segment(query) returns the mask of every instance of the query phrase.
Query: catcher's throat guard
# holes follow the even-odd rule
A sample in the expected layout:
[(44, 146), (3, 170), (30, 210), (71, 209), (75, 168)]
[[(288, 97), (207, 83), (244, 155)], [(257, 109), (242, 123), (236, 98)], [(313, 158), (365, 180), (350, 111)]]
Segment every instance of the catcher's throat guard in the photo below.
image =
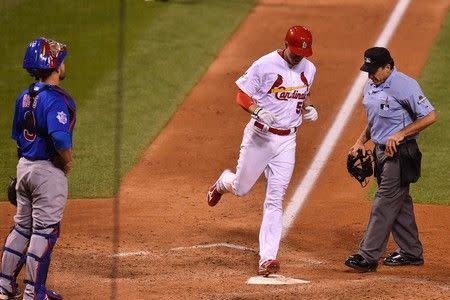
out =
[(356, 179), (361, 185), (363, 187), (367, 186), (368, 182), (370, 182), (366, 178), (373, 175), (373, 165), (372, 152), (369, 150), (366, 151), (364, 156), (363, 154), (361, 148), (355, 157), (349, 153), (347, 160), (347, 169), (350, 175)]

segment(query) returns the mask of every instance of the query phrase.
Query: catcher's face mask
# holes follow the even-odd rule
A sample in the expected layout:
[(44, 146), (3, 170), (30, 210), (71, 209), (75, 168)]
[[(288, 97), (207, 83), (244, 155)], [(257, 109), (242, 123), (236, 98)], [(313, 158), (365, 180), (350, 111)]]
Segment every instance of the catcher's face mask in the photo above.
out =
[(350, 175), (356, 179), (361, 185), (363, 187), (367, 186), (368, 182), (369, 182), (366, 178), (373, 175), (373, 167), (372, 163), (373, 161), (372, 156), (372, 152), (369, 150), (366, 151), (364, 156), (362, 153), (362, 150), (358, 150), (358, 154), (355, 156), (349, 154), (347, 160), (347, 169)]

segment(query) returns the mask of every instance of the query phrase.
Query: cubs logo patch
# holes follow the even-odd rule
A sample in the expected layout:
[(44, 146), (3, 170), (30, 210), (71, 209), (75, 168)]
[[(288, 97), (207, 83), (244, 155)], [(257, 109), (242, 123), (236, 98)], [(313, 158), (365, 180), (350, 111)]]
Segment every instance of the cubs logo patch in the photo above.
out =
[(61, 112), (57, 112), (57, 116), (56, 117), (61, 124), (66, 124), (67, 122), (67, 116), (62, 110)]

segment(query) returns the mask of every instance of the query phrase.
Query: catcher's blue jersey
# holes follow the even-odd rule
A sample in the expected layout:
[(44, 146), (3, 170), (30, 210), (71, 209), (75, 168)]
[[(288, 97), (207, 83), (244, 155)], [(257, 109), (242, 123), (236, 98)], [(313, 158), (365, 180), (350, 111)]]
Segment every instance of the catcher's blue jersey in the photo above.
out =
[[(48, 88), (39, 93), (35, 98), (33, 111), (35, 123), (36, 133), (32, 133), (23, 128), (23, 124), (26, 112), (29, 111), (30, 103), (30, 97), (27, 89), (17, 98), (12, 130), (12, 137), (16, 142), (21, 151), (21, 156), (31, 160), (46, 160), (51, 159), (55, 156), (56, 150), (51, 135), (57, 132), (66, 132), (70, 137), (70, 145), (72, 145), (72, 134), (76, 119), (75, 117), (76, 107), (74, 102), (68, 93), (57, 86), (49, 85)], [(37, 82), (36, 86), (40, 88), (46, 84)]]

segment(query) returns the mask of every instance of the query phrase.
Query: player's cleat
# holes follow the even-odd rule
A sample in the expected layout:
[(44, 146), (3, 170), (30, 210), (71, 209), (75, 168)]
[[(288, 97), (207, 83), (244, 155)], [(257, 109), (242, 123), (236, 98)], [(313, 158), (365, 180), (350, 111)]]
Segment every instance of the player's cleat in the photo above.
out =
[(62, 300), (64, 299), (62, 295), (52, 290), (48, 289), (46, 289), (46, 293), (49, 300)]
[(351, 256), (345, 261), (345, 265), (358, 271), (363, 273), (366, 272), (372, 272), (376, 271), (378, 264), (378, 262), (368, 262), (364, 257), (359, 254), (355, 254)]
[(383, 264), (389, 266), (397, 266), (412, 265), (419, 266), (424, 264), (424, 260), (421, 258), (412, 258), (404, 256), (397, 252), (394, 252), (384, 259)]
[(270, 276), (268, 275), (273, 274), (279, 272), (280, 268), (280, 265), (278, 261), (276, 260), (268, 260), (263, 263), (263, 264), (259, 266), (258, 271), (258, 275), (261, 275), (265, 277)]
[(5, 289), (1, 287), (0, 288), (0, 299), (5, 300), (11, 299), (15, 299), (20, 298), (22, 294), (17, 287), (16, 289), (15, 289), (11, 292), (9, 292)]
[(210, 206), (214, 206), (218, 203), (221, 198), (223, 194), (217, 191), (217, 182), (213, 185), (212, 185), (208, 191), (207, 195), (208, 205)]

